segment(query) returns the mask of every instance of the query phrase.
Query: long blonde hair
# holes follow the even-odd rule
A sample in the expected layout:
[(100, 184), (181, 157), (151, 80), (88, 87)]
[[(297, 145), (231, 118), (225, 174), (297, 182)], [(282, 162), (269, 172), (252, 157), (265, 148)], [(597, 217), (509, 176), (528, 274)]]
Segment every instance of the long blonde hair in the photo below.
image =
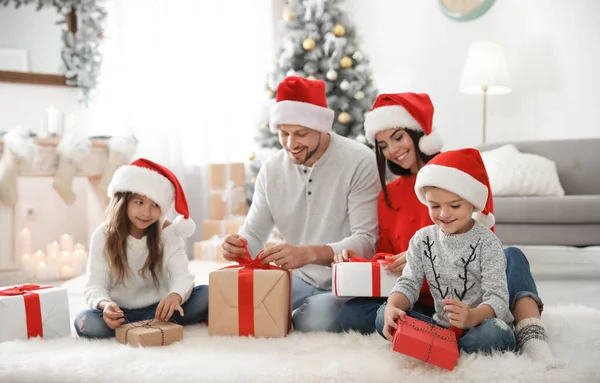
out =
[[(127, 257), (127, 250), (129, 230), (131, 223), (127, 215), (128, 204), (133, 195), (131, 192), (117, 192), (113, 197), (107, 209), (106, 225), (107, 233), (105, 249), (105, 256), (107, 257), (115, 286), (124, 282), (125, 278), (133, 271), (128, 268)], [(151, 274), (155, 285), (158, 290), (160, 283), (158, 277), (161, 272), (161, 267), (163, 259), (163, 245), (160, 239), (160, 219), (147, 228), (145, 232), (149, 254), (142, 268), (136, 272), (143, 276), (149, 271)]]

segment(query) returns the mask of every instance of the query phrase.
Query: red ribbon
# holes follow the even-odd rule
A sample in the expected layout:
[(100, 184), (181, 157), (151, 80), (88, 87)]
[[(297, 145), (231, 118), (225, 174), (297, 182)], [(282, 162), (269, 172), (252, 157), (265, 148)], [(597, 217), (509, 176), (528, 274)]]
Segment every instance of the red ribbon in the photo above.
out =
[[(263, 270), (282, 270), (281, 267), (268, 264), (263, 264), (261, 259), (258, 257), (262, 252), (259, 253), (255, 259), (251, 257), (246, 243), (244, 242), (245, 253), (243, 257), (238, 257), (237, 261), (239, 265), (233, 265), (224, 267), (219, 270), (232, 269), (239, 269), (238, 274), (238, 331), (240, 336), (254, 336), (254, 271), (258, 269)], [(291, 288), (291, 279), (290, 272), (287, 270), (290, 283)], [(288, 321), (288, 332), (290, 331), (291, 321)], [(290, 313), (291, 311), (291, 295), (290, 297)]]
[(348, 262), (370, 262), (372, 267), (372, 297), (381, 297), (381, 271), (380, 264), (387, 264), (392, 263), (385, 259), (386, 253), (377, 253), (371, 260), (361, 257), (353, 257), (349, 258)]
[(32, 284), (26, 284), (7, 288), (0, 290), (0, 296), (23, 296), (26, 316), (27, 332), (28, 338), (37, 337), (43, 337), (43, 330), (41, 310), (39, 295), (33, 291), (50, 288), (53, 286), (43, 286)]

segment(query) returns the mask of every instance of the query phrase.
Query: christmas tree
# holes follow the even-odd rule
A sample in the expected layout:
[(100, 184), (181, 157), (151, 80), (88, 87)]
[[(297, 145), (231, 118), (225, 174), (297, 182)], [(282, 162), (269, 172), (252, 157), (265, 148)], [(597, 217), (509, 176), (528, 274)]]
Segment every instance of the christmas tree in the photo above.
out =
[[(341, 8), (342, 0), (287, 0), (282, 22), (282, 39), (274, 65), (267, 75), (266, 88), (267, 106), (272, 105), (275, 100), (277, 87), (284, 78), (291, 75), (326, 81), (328, 106), (335, 111), (333, 130), (337, 134), (354, 139), (367, 144), (363, 126), (365, 113), (371, 109), (377, 94), (366, 57), (359, 49), (354, 29), (350, 23), (347, 15)], [(281, 148), (277, 135), (269, 130), (267, 107), (257, 135), (258, 150), (250, 156), (248, 166), (247, 196), (250, 202), (253, 192), (255, 179), (262, 164), (272, 153)]]

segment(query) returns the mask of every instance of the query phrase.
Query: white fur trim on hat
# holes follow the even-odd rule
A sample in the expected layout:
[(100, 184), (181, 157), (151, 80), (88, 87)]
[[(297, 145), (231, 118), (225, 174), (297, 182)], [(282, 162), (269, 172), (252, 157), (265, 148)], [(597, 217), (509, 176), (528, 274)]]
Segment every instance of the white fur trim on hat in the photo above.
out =
[(364, 125), (365, 129), (365, 134), (370, 143), (374, 145), (376, 133), (394, 128), (405, 128), (417, 131), (423, 131), (422, 127), (404, 107), (396, 105), (391, 106), (383, 106), (375, 109), (368, 113), (365, 119)]
[(425, 166), (418, 171), (415, 186), (415, 191), (419, 199), (423, 204), (427, 205), (423, 188), (427, 186), (432, 186), (444, 189), (458, 195), (473, 204), (476, 212), (482, 211), (485, 207), (488, 195), (488, 190), (485, 185), (467, 173), (452, 167), (430, 164)]
[(168, 179), (157, 172), (149, 169), (131, 165), (125, 165), (116, 170), (110, 183), (107, 192), (108, 196), (112, 198), (116, 192), (130, 192), (146, 196), (159, 205), (162, 215), (166, 215), (174, 201), (175, 193), (175, 189), (172, 183)]
[(473, 213), (473, 218), (488, 228), (492, 228), (495, 224), (495, 216), (491, 213), (485, 215), (480, 212), (477, 212)]
[(276, 103), (272, 108), (270, 114), (270, 130), (277, 133), (279, 124), (295, 124), (304, 126), (311, 129), (326, 133), (331, 132), (334, 118), (334, 111), (328, 108), (304, 102), (284, 100)]
[(196, 226), (194, 221), (190, 217), (186, 219), (181, 215), (178, 215), (174, 220), (172, 224), (174, 228), (175, 233), (183, 238), (188, 238), (194, 234)]
[(420, 138), (418, 146), (419, 146), (419, 150), (423, 153), (427, 155), (432, 155), (439, 152), (443, 146), (443, 142), (441, 136), (437, 132), (433, 131), (428, 135), (425, 135)]

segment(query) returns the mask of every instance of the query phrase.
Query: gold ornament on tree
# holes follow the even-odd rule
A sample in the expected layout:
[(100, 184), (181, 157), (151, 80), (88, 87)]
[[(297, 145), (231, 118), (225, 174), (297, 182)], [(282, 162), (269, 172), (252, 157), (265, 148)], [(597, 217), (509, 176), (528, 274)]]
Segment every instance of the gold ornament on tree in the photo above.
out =
[(311, 38), (308, 38), (304, 40), (302, 44), (303, 48), (307, 51), (310, 51), (314, 49), (316, 45), (316, 44), (315, 40)]
[(283, 14), (283, 19), (288, 22), (292, 20), (294, 16), (294, 14), (290, 9), (286, 9)]
[(346, 69), (351, 67), (352, 65), (352, 60), (350, 57), (346, 56), (343, 56), (340, 61), (340, 65), (341, 67)]
[(345, 34), (345, 30), (344, 26), (340, 24), (336, 24), (333, 29), (335, 36), (340, 37), (344, 36)]
[(250, 161), (253, 161), (255, 158), (255, 153), (253, 152), (251, 153), (250, 153), (249, 157), (248, 157)]
[(311, 74), (312, 75), (307, 76), (308, 81), (309, 80), (313, 80), (312, 81), (316, 80), (316, 77)]
[(274, 92), (272, 90), (268, 89), (265, 92), (265, 96), (268, 98), (272, 98), (274, 96)]
[(354, 96), (355, 99), (359, 101), (364, 99), (365, 95), (364, 92), (360, 91), (357, 91)]
[(348, 124), (346, 123), (350, 122), (351, 118), (350, 114), (346, 112), (343, 112), (339, 114), (338, 118), (338, 122), (342, 123), (343, 124)]

